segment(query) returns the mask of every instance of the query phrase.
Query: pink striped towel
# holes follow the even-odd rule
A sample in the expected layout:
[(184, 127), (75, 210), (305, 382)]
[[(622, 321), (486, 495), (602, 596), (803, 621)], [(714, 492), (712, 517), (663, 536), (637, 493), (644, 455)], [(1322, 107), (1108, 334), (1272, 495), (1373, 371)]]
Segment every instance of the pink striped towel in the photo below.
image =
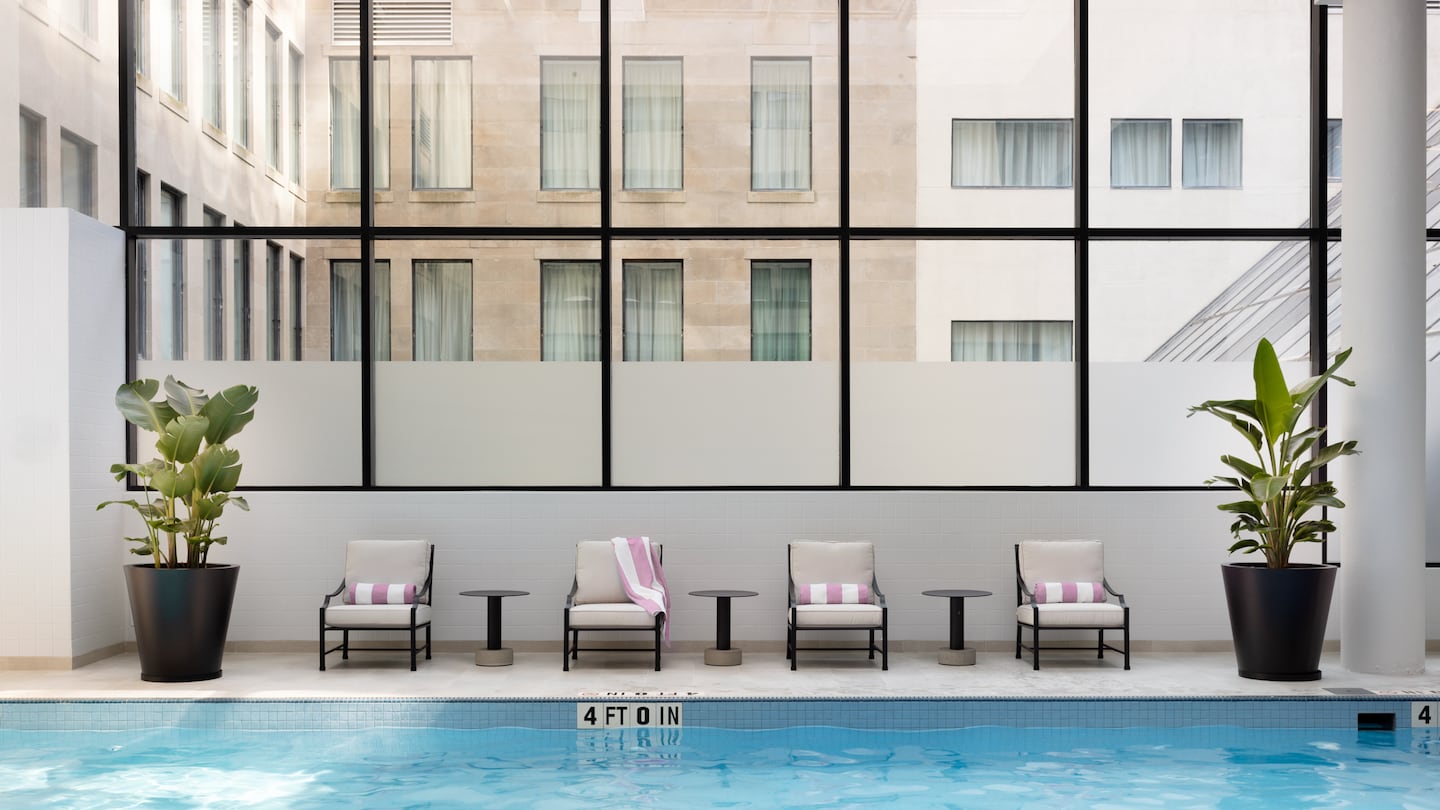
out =
[(802, 605), (811, 604), (867, 604), (871, 602), (869, 585), (863, 584), (847, 584), (824, 583), (818, 584), (796, 585), (797, 602)]
[(1102, 583), (1090, 582), (1036, 582), (1034, 590), (1034, 602), (1039, 603), (1101, 603), (1106, 601), (1106, 595)]
[(660, 613), (666, 614), (667, 619), (663, 627), (664, 644), (669, 645), (669, 624), (668, 620), (669, 604), (668, 591), (658, 551), (647, 537), (616, 537), (611, 540), (616, 556), (619, 574), (623, 585), (632, 602), (643, 608), (652, 617)]

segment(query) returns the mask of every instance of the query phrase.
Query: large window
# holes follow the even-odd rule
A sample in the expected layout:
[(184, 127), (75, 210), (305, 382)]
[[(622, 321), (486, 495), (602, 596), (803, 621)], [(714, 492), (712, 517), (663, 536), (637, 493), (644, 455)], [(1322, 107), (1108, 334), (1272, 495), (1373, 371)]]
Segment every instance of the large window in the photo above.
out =
[(305, 305), (305, 266), (304, 259), (296, 253), (290, 253), (289, 297), (290, 348), (289, 359), (299, 361), (303, 359), (304, 313)]
[(302, 183), (303, 173), (303, 127), (304, 113), (303, 82), (304, 78), (303, 57), (295, 48), (289, 50), (289, 124), (288, 128), (289, 178), (297, 186)]
[(682, 263), (678, 261), (626, 261), (623, 266), (623, 360), (628, 361), (680, 361), (683, 353), (683, 304)]
[(683, 187), (682, 133), (683, 129), (682, 61), (678, 59), (626, 58), (623, 64), (623, 183), (626, 190), (674, 190)]
[(265, 77), (266, 94), (265, 109), (266, 164), (277, 170), (283, 165), (282, 142), (283, 96), (284, 91), (283, 76), (284, 69), (282, 36), (279, 30), (267, 22), (266, 28)]
[(231, 96), (234, 107), (232, 134), (236, 143), (243, 148), (250, 149), (252, 100), (251, 7), (251, 0), (233, 0), (231, 67)]
[(233, 298), (233, 323), (232, 328), (234, 345), (233, 360), (252, 360), (253, 281), (252, 242), (240, 239), (235, 245), (234, 264), (232, 279), (234, 293)]
[[(137, 359), (145, 360), (150, 358), (151, 325), (150, 308), (151, 286), (151, 269), (150, 265), (151, 243), (146, 240), (137, 240), (135, 252), (135, 306), (133, 312), (133, 332)], [(135, 223), (142, 226), (150, 224), (150, 175), (143, 171), (137, 171), (133, 215)]]
[[(330, 64), (331, 131), (330, 169), (331, 187), (338, 190), (356, 189), (360, 188), (360, 87), (359, 60), (351, 58), (334, 58)], [(376, 189), (385, 189), (390, 187), (389, 90), (389, 60), (381, 59), (373, 62), (372, 85), (374, 125), (372, 129), (374, 180)]]
[[(156, 288), (158, 359), (167, 360), (183, 360), (186, 356), (186, 326), (185, 241), (177, 239), (160, 241), (158, 277)], [(185, 194), (163, 184), (160, 191), (159, 225), (175, 227), (184, 225)]]
[(811, 359), (811, 269), (809, 261), (754, 261), (752, 265), (751, 292), (751, 359), (757, 361), (807, 361)]
[(160, 23), (154, 27), (155, 65), (155, 79), (160, 89), (178, 101), (185, 101), (185, 77), (186, 54), (185, 39), (185, 0), (157, 0), (160, 12)]
[(283, 262), (284, 252), (282, 246), (270, 241), (266, 245), (266, 319), (267, 325), (266, 360), (277, 361), (284, 358), (284, 343), (283, 270)]
[(470, 189), (472, 184), (471, 155), (471, 63), (469, 59), (415, 58), (412, 63), (413, 91), (413, 184), (415, 189)]
[(599, 189), (600, 128), (599, 111), (599, 60), (592, 58), (548, 58), (541, 61), (541, 188), (546, 189)]
[(224, 95), (223, 91), (224, 73), (224, 58), (222, 46), (224, 39), (224, 17), (223, 0), (203, 0), (202, 16), (202, 42), (204, 95), (203, 110), (205, 123), (217, 129), (223, 128)]
[(20, 159), (18, 203), (22, 207), (45, 207), (45, 119), (25, 109), (21, 108), (19, 115)]
[(972, 362), (1022, 362), (1031, 361), (1068, 362), (1072, 361), (1072, 323), (1067, 321), (957, 321), (951, 323), (951, 361)]
[(66, 130), (61, 130), (62, 205), (91, 217), (97, 216), (96, 205), (96, 185), (97, 179), (96, 148), (93, 144)]
[(150, 0), (135, 0), (136, 14), (134, 38), (135, 44), (135, 55), (137, 76), (148, 76), (150, 72), (150, 49), (151, 5)]
[[(354, 260), (336, 260), (331, 263), (331, 359), (338, 361), (357, 361), (361, 359), (361, 262)], [(390, 262), (378, 259), (372, 266), (370, 289), (370, 321), (372, 357), (375, 361), (391, 360), (390, 313)]]
[(1182, 166), (1183, 185), (1187, 188), (1237, 188), (1241, 187), (1242, 141), (1242, 122), (1236, 119), (1212, 120), (1186, 119), (1183, 123)]
[(413, 266), (413, 356), (416, 361), (470, 361), (473, 355), (472, 328), (472, 262), (460, 260), (416, 260)]
[(1342, 178), (1343, 157), (1342, 148), (1342, 121), (1338, 119), (1327, 119), (1327, 147), (1326, 156), (1327, 180), (1338, 183)]
[(1171, 128), (1169, 119), (1113, 119), (1111, 123), (1111, 187), (1116, 188), (1168, 188), (1171, 183)]
[[(211, 239), (205, 241), (204, 254), (204, 293), (205, 297), (204, 330), (205, 360), (225, 360), (225, 297), (226, 282), (224, 261), (225, 249), (225, 239)], [(204, 224), (208, 227), (224, 227), (225, 215), (207, 207), (203, 209)]]
[(957, 119), (952, 122), (952, 187), (1067, 188), (1071, 186), (1073, 141), (1071, 120), (967, 120)]
[(756, 190), (808, 190), (811, 186), (811, 67), (810, 59), (787, 59), (757, 58), (752, 60), (751, 116), (751, 187)]
[(58, 4), (61, 17), (66, 26), (88, 38), (95, 38), (97, 31), (97, 15), (96, 0), (61, 0)]
[(546, 261), (541, 263), (542, 318), (541, 323), (541, 359), (545, 361), (598, 361), (600, 357), (600, 270), (598, 262)]

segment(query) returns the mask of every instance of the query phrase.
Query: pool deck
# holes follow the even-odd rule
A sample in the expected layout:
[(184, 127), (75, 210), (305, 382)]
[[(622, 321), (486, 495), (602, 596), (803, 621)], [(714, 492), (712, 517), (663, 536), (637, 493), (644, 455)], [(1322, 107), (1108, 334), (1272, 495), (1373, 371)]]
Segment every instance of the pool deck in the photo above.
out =
[(332, 654), (326, 672), (319, 672), (315, 653), (227, 653), (221, 679), (187, 684), (146, 683), (139, 679), (139, 663), (133, 654), (120, 655), (71, 671), (0, 671), (0, 700), (71, 699), (341, 699), (354, 698), (553, 699), (592, 698), (614, 692), (705, 698), (1088, 697), (1336, 697), (1354, 689), (1435, 701), (1440, 695), (1440, 655), (1429, 653), (1425, 675), (1383, 676), (1350, 672), (1341, 666), (1339, 653), (1325, 654), (1319, 681), (1288, 683), (1239, 678), (1231, 652), (1132, 654), (1132, 670), (1122, 670), (1119, 655), (1108, 654), (1103, 662), (1086, 653), (1049, 653), (1038, 672), (1009, 652), (981, 651), (974, 667), (939, 666), (935, 651), (892, 653), (888, 672), (858, 654), (802, 652), (799, 671), (791, 672), (781, 651), (745, 652), (741, 667), (706, 667), (699, 652), (667, 653), (662, 673), (651, 670), (647, 654), (585, 653), (564, 673), (557, 653), (516, 652), (513, 667), (476, 667), (471, 653), (438, 653), (411, 673), (406, 655), (355, 652), (348, 662)]

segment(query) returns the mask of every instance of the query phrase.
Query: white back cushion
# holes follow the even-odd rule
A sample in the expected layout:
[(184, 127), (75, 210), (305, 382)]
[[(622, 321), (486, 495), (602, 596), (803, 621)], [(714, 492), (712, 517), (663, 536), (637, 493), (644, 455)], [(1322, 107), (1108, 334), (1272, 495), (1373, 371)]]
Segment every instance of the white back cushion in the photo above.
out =
[(1026, 585), (1033, 587), (1034, 582), (1102, 582), (1104, 578), (1103, 544), (1096, 540), (1026, 540), (1019, 543), (1019, 572)]
[(803, 585), (825, 583), (850, 584), (870, 584), (874, 579), (874, 557), (873, 544), (867, 542), (794, 541), (789, 546), (791, 579), (796, 585)]
[(346, 549), (345, 582), (350, 583), (360, 582), (394, 584), (415, 584), (419, 588), (426, 580), (429, 568), (429, 559), (431, 544), (429, 540), (355, 540), (347, 542)]
[[(609, 540), (588, 540), (577, 543), (575, 576), (576, 590), (573, 605), (627, 603), (631, 601), (620, 578), (614, 548)], [(663, 545), (651, 542), (658, 555), (663, 553)]]

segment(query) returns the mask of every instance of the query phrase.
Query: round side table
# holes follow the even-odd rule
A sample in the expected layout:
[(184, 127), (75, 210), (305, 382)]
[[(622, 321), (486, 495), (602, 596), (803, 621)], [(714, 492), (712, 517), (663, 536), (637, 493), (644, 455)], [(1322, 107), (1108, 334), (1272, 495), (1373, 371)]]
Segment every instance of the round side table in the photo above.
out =
[(742, 656), (740, 649), (731, 647), (731, 599), (758, 596), (757, 592), (746, 590), (700, 590), (689, 592), (693, 596), (717, 599), (717, 642), (715, 647), (706, 649), (704, 655), (704, 664), (712, 666), (733, 666), (741, 664)]
[(476, 650), (475, 661), (477, 666), (508, 666), (513, 664), (513, 649), (502, 647), (501, 622), (503, 598), (529, 595), (529, 591), (517, 590), (480, 589), (460, 592), (463, 597), (487, 597), (487, 634), (485, 647)]
[(971, 589), (937, 589), (923, 591), (923, 596), (948, 597), (950, 605), (949, 628), (949, 647), (939, 652), (939, 663), (943, 665), (958, 666), (975, 665), (976, 655), (974, 648), (965, 648), (964, 637), (964, 599), (991, 596), (991, 591)]

